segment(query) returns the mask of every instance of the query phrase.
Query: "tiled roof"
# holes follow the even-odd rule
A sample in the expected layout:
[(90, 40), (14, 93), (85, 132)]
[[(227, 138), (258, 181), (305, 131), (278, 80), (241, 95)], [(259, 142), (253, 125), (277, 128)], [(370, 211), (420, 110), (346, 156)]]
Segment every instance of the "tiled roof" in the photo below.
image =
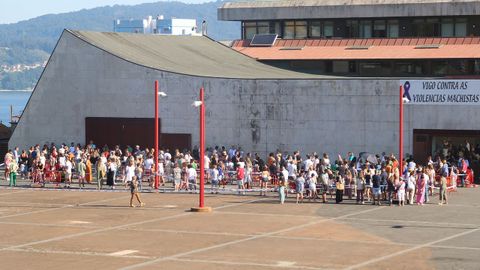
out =
[(232, 47), (236, 50), (251, 57), (261, 60), (292, 60), (296, 59), (309, 60), (324, 60), (387, 59), (441, 59), (445, 58), (454, 59), (465, 59), (480, 58), (480, 37), (465, 37), (461, 38), (395, 38), (349, 39), (322, 39), (288, 40), (278, 39), (273, 47), (249, 47), (250, 40), (238, 40), (233, 43)]

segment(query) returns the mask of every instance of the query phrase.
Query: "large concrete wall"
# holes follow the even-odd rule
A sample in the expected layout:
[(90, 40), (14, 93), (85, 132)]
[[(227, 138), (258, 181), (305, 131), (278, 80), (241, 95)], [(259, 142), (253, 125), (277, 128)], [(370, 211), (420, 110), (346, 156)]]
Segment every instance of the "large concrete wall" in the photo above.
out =
[[(397, 152), (398, 132), (398, 80), (378, 80), (366, 79), (342, 80), (261, 80), (218, 79), (180, 75), (146, 68), (120, 59), (92, 46), (65, 32), (33, 94), (9, 143), (10, 147), (18, 146), (22, 148), (39, 143), (51, 142), (62, 143), (76, 142), (85, 143), (85, 117), (130, 117), (147, 118), (153, 116), (153, 81), (159, 80), (161, 89), (168, 93), (168, 98), (160, 100), (160, 116), (162, 120), (162, 133), (192, 133), (193, 145), (198, 144), (198, 111), (190, 105), (198, 96), (198, 88), (204, 84), (206, 91), (207, 145), (241, 145), (245, 150), (264, 154), (277, 149), (289, 151), (300, 150), (304, 153), (313, 151), (344, 154), (348, 151)], [(480, 129), (480, 120), (475, 106), (418, 106), (405, 106), (405, 153), (412, 153), (412, 129)]]

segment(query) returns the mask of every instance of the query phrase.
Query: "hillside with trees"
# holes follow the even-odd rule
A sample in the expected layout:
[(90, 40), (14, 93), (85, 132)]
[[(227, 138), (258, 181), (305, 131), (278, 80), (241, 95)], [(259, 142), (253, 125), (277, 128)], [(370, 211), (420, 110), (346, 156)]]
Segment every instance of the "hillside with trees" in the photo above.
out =
[(113, 23), (115, 19), (141, 19), (151, 16), (164, 15), (165, 18), (195, 18), (199, 27), (202, 21), (206, 20), (208, 24), (208, 35), (217, 40), (232, 40), (240, 37), (240, 26), (238, 22), (226, 22), (217, 20), (217, 8), (222, 5), (224, 1), (218, 1), (201, 4), (189, 4), (178, 2), (158, 2), (131, 6), (119, 5), (87, 9), (74, 12), (52, 15), (46, 15), (12, 24), (0, 24), (0, 89), (26, 89), (33, 88), (61, 33), (65, 29), (96, 31), (113, 31)]

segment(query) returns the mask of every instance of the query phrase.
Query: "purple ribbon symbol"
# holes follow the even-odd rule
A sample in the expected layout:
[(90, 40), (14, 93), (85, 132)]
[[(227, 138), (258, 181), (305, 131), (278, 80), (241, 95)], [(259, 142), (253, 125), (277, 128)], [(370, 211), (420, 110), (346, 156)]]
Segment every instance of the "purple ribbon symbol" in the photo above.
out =
[(411, 101), (411, 98), (409, 93), (410, 87), (410, 82), (408, 81), (406, 81), (404, 85), (404, 90), (403, 97), (409, 99), (407, 100)]

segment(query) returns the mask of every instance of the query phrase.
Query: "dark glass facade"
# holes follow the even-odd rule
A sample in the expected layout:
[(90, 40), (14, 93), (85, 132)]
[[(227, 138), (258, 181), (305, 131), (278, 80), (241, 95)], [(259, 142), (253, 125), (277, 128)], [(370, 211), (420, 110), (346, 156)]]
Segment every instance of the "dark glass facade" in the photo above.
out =
[(466, 16), (462, 17), (414, 17), (353, 19), (355, 18), (342, 19), (306, 20), (249, 21), (242, 21), (242, 39), (251, 39), (254, 34), (277, 34), (280, 38), (287, 39), (342, 38), (386, 38), (409, 37), (453, 37), (480, 36), (480, 16)]
[(267, 64), (286, 69), (315, 74), (355, 76), (364, 77), (421, 77), (470, 76), (480, 76), (480, 59), (458, 59), (440, 60), (434, 59), (430, 60), (425, 60), (285, 60), (261, 61)]

